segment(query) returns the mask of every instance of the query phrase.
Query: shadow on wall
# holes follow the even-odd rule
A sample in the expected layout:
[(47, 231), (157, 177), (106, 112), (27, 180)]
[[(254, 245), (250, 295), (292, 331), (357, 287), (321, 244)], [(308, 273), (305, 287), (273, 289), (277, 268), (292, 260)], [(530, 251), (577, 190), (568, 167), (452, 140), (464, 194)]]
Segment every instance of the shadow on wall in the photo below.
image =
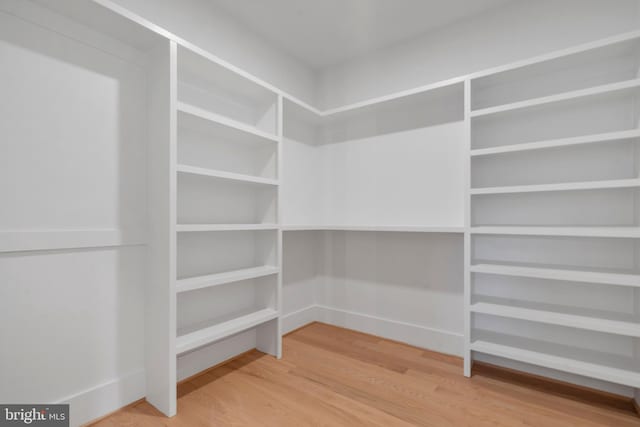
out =
[[(1, 109), (0, 132), (7, 137), (0, 156), (0, 171), (1, 181), (12, 186), (20, 181), (20, 191), (0, 185), (6, 203), (0, 215), (0, 228), (7, 230), (112, 230), (121, 232), (126, 242), (130, 231), (139, 237), (145, 226), (146, 133), (144, 70), (115, 56), (51, 31), (0, 13), (0, 57), (9, 59), (0, 72), (0, 91), (12, 100), (10, 110)], [(14, 307), (1, 310), (4, 325), (20, 325), (14, 332), (13, 345), (0, 355), (0, 366), (11, 366), (14, 374), (0, 375), (11, 390), (0, 389), (5, 401), (44, 401), (72, 400), (72, 423), (86, 421), (100, 412), (113, 410), (113, 402), (97, 401), (112, 381), (129, 381), (116, 398), (123, 402), (139, 398), (143, 383), (144, 246), (133, 246), (24, 252), (0, 255), (0, 282), (5, 283), (0, 300)], [(44, 358), (42, 348), (48, 349)]]
[(320, 117), (292, 103), (285, 103), (284, 115), (286, 119), (284, 133), (287, 138), (308, 144), (321, 144), (338, 143), (435, 126), (464, 120), (464, 84), (458, 83), (440, 88), (353, 110), (332, 114), (327, 117)]

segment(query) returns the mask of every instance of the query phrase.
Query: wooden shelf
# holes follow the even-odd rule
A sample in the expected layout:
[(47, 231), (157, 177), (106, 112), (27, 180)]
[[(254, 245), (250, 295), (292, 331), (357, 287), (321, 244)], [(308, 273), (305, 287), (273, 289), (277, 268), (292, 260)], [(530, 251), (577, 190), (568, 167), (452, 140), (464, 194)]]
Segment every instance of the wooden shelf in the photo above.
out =
[(611, 189), (628, 188), (635, 188), (640, 187), (640, 179), (627, 179), (600, 181), (577, 182), (553, 184), (531, 185), (508, 186), (500, 187), (474, 188), (470, 189), (470, 195), (476, 195), (503, 194), (518, 193), (541, 192), (567, 191), (586, 190)]
[(477, 330), (473, 332), (476, 337), (470, 344), (471, 350), (495, 356), (570, 373), (634, 387), (640, 387), (640, 373), (633, 367), (637, 368), (637, 362), (629, 358), (610, 354), (600, 353), (582, 349), (577, 349), (562, 345), (558, 345), (495, 333)]
[(465, 231), (465, 227), (461, 226), (410, 226), (398, 225), (396, 226), (382, 225), (358, 226), (356, 225), (286, 225), (282, 227), (282, 231), (367, 231), (380, 232), (384, 231), (389, 232), (408, 232), (431, 233), (462, 233)]
[(478, 227), (471, 227), (470, 232), (473, 234), (512, 235), (552, 236), (581, 237), (640, 238), (640, 227), (551, 227), (529, 226), (480, 226)]
[(272, 320), (278, 317), (278, 311), (268, 308), (246, 314), (239, 317), (189, 332), (181, 335), (179, 330), (176, 340), (176, 354), (179, 355), (226, 338)]
[(470, 308), (471, 312), (549, 324), (588, 330), (618, 335), (634, 337), (640, 337), (640, 324), (637, 319), (628, 316), (600, 311), (579, 309), (572, 307), (558, 306), (549, 304), (533, 303), (528, 303), (520, 301), (514, 301), (501, 298), (485, 297), (476, 296), (476, 301), (472, 303)]
[(178, 102), (177, 105), (178, 112), (191, 115), (203, 119), (240, 131), (274, 142), (278, 142), (279, 139), (276, 135), (265, 132), (257, 128), (229, 118), (223, 116), (183, 102)]
[(176, 226), (176, 232), (196, 232), (219, 231), (249, 231), (272, 230), (276, 230), (280, 227), (276, 224), (180, 224)]
[(279, 268), (274, 266), (261, 266), (259, 267), (249, 268), (214, 274), (181, 279), (178, 279), (176, 285), (176, 292), (178, 293), (196, 290), (236, 282), (273, 275), (279, 273)]
[(176, 171), (180, 173), (202, 176), (222, 179), (248, 183), (274, 186), (278, 186), (279, 184), (278, 180), (253, 176), (203, 168), (184, 165), (178, 165)]
[(557, 148), (562, 147), (600, 143), (609, 143), (640, 138), (640, 129), (629, 130), (590, 135), (533, 142), (478, 149), (471, 149), (469, 154), (473, 157), (502, 154), (526, 151)]
[(487, 108), (476, 110), (470, 112), (470, 117), (474, 118), (520, 110), (528, 108), (586, 97), (612, 93), (622, 91), (634, 90), (640, 88), (640, 79), (634, 79), (626, 81), (609, 84), (548, 96)]
[(625, 286), (640, 287), (640, 274), (630, 274), (590, 271), (571, 269), (547, 268), (482, 263), (469, 266), (472, 273), (478, 273), (543, 279), (569, 281), (585, 283)]

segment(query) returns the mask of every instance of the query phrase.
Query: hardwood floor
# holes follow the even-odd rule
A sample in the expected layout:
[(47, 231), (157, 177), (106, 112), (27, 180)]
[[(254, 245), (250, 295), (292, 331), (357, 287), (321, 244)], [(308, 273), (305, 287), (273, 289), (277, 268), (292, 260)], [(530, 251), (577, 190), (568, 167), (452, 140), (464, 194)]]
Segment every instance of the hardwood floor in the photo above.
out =
[(376, 337), (319, 323), (315, 323), (284, 337), (284, 358), (279, 361), (270, 356), (254, 351), (182, 383), (178, 388), (178, 415), (169, 420), (144, 401), (129, 406), (92, 425), (99, 427), (136, 426), (205, 427), (210, 426), (434, 426), (535, 426), (552, 427), (581, 426), (640, 426), (640, 419), (635, 413), (631, 402), (603, 393), (588, 392), (481, 365), (470, 379), (462, 377), (462, 359), (426, 351)]

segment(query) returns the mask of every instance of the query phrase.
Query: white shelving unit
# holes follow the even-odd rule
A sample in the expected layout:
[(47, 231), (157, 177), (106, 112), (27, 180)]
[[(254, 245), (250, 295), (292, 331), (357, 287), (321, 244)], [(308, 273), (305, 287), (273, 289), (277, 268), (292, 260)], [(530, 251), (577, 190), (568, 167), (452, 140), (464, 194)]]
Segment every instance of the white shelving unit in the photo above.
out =
[[(154, 133), (149, 183), (151, 193), (162, 196), (151, 200), (149, 208), (159, 223), (151, 229), (152, 252), (151, 268), (158, 281), (149, 291), (150, 311), (155, 313), (154, 322), (147, 325), (150, 334), (163, 343), (165, 365), (149, 362), (148, 377), (162, 381), (147, 382), (152, 403), (168, 416), (176, 413), (175, 387), (183, 357), (199, 360), (202, 366), (189, 366), (190, 370), (198, 371), (221, 361), (210, 358), (215, 346), (225, 346), (225, 354), (236, 344), (230, 338), (243, 333), (252, 339), (259, 350), (281, 358), (280, 308), (281, 304), (281, 232), (279, 226), (278, 200), (281, 135), (278, 112), (282, 96), (234, 72), (187, 46), (171, 41), (160, 56), (158, 94), (163, 94), (165, 102), (156, 104), (158, 121), (166, 124), (164, 128), (152, 123)], [(237, 354), (247, 350), (243, 347), (238, 347)], [(170, 268), (159, 269), (161, 262)], [(154, 393), (162, 397), (153, 400)]]
[(640, 385), (640, 361), (638, 357), (640, 330), (640, 260), (638, 256), (640, 233), (640, 207), (638, 202), (640, 179), (638, 87), (640, 68), (640, 35), (631, 34), (472, 75), (467, 83), (466, 104), (469, 144), (468, 234), (465, 243), (465, 375), (471, 376), (473, 358), (495, 357), (632, 387)]
[[(281, 236), (278, 223), (278, 146), (281, 141), (278, 112), (281, 96), (231, 71), (185, 47), (179, 47), (177, 53), (177, 116), (182, 113), (211, 123), (199, 137), (187, 132), (177, 137), (178, 152), (183, 142), (193, 151), (184, 154), (184, 163), (175, 166), (178, 175), (177, 198), (178, 222), (175, 227), (177, 233), (197, 235), (191, 238), (178, 238), (178, 265), (176, 292), (186, 296), (189, 292), (201, 292), (202, 297), (214, 299), (227, 298), (228, 302), (223, 309), (219, 304), (212, 310), (194, 308), (190, 298), (178, 298), (178, 314), (176, 352), (178, 356), (219, 342), (247, 330), (254, 330), (257, 349), (281, 358), (279, 309), (281, 288), (279, 247)], [(198, 144), (215, 144), (208, 157), (223, 157), (236, 148), (219, 144), (230, 132), (246, 134), (239, 138), (251, 141), (241, 154), (235, 153), (238, 170), (220, 170), (202, 166), (208, 159), (199, 155), (198, 165), (189, 164), (196, 156)], [(245, 165), (254, 164), (252, 174), (245, 173)], [(252, 158), (245, 163), (237, 158), (243, 154)], [(181, 181), (181, 175), (188, 175), (196, 179)], [(216, 290), (224, 287), (226, 294), (217, 295)], [(275, 275), (276, 281), (260, 280)], [(188, 315), (180, 316), (180, 310), (189, 311)], [(241, 250), (232, 251), (237, 242)], [(191, 127), (197, 133), (203, 128)]]
[[(103, 246), (143, 242), (145, 233), (149, 267), (145, 312), (146, 399), (168, 416), (175, 414), (178, 361), (244, 333), (253, 334), (257, 349), (281, 357), (282, 232), (301, 230), (425, 233), (461, 233), (464, 237), (464, 374), (470, 376), (474, 357), (489, 355), (633, 387), (640, 387), (639, 335), (640, 297), (640, 131), (637, 126), (640, 118), (640, 33), (623, 35), (525, 61), (325, 111), (321, 111), (107, 0), (76, 2), (42, 0), (37, 3), (123, 43), (130, 48), (111, 53), (112, 46), (102, 46), (105, 52), (143, 66), (147, 75), (147, 177), (149, 230), (134, 237), (119, 230), (5, 232), (1, 251)], [(283, 177), (283, 140), (286, 127), (298, 119), (320, 130), (323, 144), (375, 137), (400, 130), (430, 128), (428, 132), (443, 132), (444, 125), (464, 120), (466, 143), (464, 157), (465, 190), (464, 223), (433, 220), (367, 220), (346, 218), (283, 224), (283, 187), (293, 181)], [(443, 203), (422, 197), (424, 187), (436, 181), (414, 174), (399, 184), (392, 175), (379, 182), (404, 202), (422, 200), (417, 212), (430, 213)], [(437, 150), (438, 156), (460, 135), (445, 133), (429, 134), (433, 141), (446, 141)], [(558, 327), (578, 331), (569, 342), (554, 341)], [(424, 149), (423, 134), (404, 142), (413, 149)], [(295, 199), (316, 195), (305, 182)], [(583, 299), (572, 293), (577, 287), (596, 290)], [(449, 174), (447, 161), (435, 173)], [(63, 36), (67, 29), (51, 20)], [(563, 161), (550, 164), (549, 153)], [(27, 2), (15, 2), (17, 13)], [(416, 190), (397, 195), (398, 188)], [(413, 168), (427, 171), (422, 162)], [(496, 317), (505, 322), (497, 328)]]

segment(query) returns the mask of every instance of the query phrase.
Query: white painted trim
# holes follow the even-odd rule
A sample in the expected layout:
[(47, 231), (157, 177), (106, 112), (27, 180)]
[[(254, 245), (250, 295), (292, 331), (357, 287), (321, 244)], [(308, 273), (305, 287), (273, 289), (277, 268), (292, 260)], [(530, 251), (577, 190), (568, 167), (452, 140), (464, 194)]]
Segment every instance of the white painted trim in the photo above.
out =
[(361, 231), (384, 232), (408, 232), (431, 233), (465, 233), (465, 226), (447, 226), (393, 225), (320, 225), (313, 224), (309, 225), (282, 225), (282, 231)]
[(145, 245), (145, 232), (136, 230), (126, 231), (115, 229), (58, 229), (56, 230), (14, 230), (0, 231), (0, 252), (10, 252), (88, 248), (135, 245)]
[(281, 316), (282, 322), (282, 333), (285, 334), (318, 320), (318, 310), (316, 305), (311, 305)]
[(316, 321), (361, 332), (404, 343), (428, 350), (462, 357), (464, 342), (463, 334), (380, 317), (321, 305), (311, 305), (282, 316), (283, 326), (283, 334)]
[(388, 339), (405, 343), (432, 351), (463, 357), (464, 338), (462, 333), (457, 333), (405, 322), (330, 307), (317, 304), (316, 309), (318, 313), (317, 321), (354, 330)]
[(508, 113), (529, 108), (589, 97), (600, 95), (605, 95), (621, 91), (636, 90), (640, 85), (640, 79), (635, 79), (624, 81), (567, 92), (559, 93), (552, 95), (515, 102), (471, 111), (470, 118), (483, 117), (504, 113)]
[(565, 49), (555, 51), (523, 60), (436, 82), (410, 89), (396, 92), (382, 96), (364, 100), (343, 106), (327, 109), (323, 111), (297, 98), (243, 70), (199, 47), (154, 24), (123, 7), (116, 4), (110, 0), (91, 0), (95, 3), (119, 15), (136, 23), (161, 36), (174, 41), (179, 45), (194, 52), (243, 77), (277, 94), (319, 116), (324, 117), (348, 111), (437, 89), (452, 85), (461, 83), (468, 79), (474, 79), (539, 63), (599, 48), (618, 43), (640, 38), (640, 30), (632, 31)]
[(176, 232), (182, 233), (183, 232), (205, 232), (212, 231), (210, 232), (221, 231), (252, 231), (275, 230), (279, 229), (279, 225), (270, 223), (268, 224), (180, 224), (176, 225)]
[(197, 118), (215, 123), (222, 126), (249, 134), (273, 142), (279, 142), (279, 138), (277, 135), (266, 132), (258, 128), (210, 111), (182, 102), (178, 102), (177, 105), (178, 112), (190, 115)]
[(255, 184), (273, 186), (279, 186), (279, 180), (243, 174), (229, 172), (186, 165), (182, 164), (177, 164), (177, 172), (180, 173), (206, 177), (215, 178), (251, 184)]
[(145, 376), (144, 369), (140, 369), (120, 377), (95, 386), (62, 399), (55, 403), (66, 403), (70, 404), (70, 424), (72, 427), (82, 425), (119, 409), (145, 396)]

